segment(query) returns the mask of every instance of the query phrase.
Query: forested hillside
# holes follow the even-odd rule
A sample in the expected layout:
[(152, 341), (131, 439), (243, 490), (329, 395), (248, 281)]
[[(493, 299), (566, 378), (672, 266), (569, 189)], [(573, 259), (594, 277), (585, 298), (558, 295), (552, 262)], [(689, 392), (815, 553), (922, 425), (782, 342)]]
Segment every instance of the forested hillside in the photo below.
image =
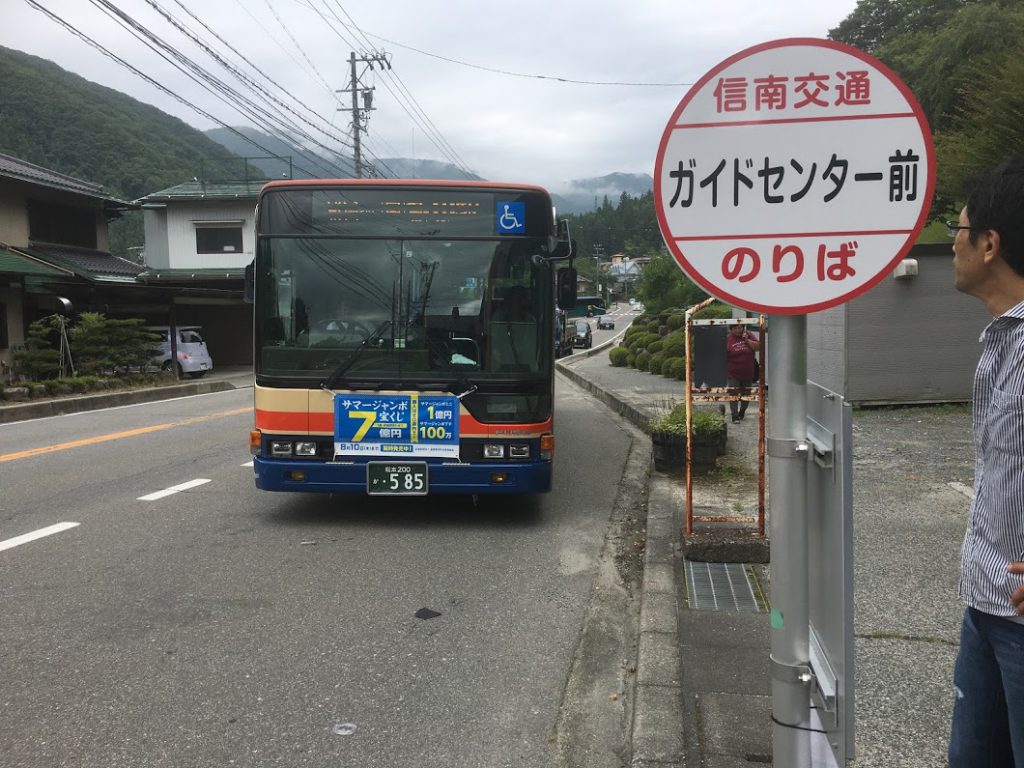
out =
[[(0, 46), (0, 152), (81, 179), (101, 184), (110, 195), (129, 201), (204, 174), (206, 178), (236, 178), (242, 174), (242, 160), (180, 120), (114, 90), (86, 80), (46, 60)], [(141, 213), (132, 213), (124, 222), (115, 222), (111, 229), (112, 250), (124, 256), (128, 247), (142, 245)]]

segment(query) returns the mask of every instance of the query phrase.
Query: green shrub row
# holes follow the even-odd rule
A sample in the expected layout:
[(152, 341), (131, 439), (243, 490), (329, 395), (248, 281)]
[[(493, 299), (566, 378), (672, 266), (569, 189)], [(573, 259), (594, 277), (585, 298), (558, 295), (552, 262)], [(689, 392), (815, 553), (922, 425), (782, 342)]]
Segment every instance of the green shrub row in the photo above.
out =
[[(656, 315), (641, 315), (636, 318), (624, 334), (619, 346), (613, 347), (609, 352), (609, 360), (613, 367), (634, 367), (639, 370), (678, 380), (685, 379), (686, 354), (685, 309), (668, 309)], [(694, 315), (702, 319), (724, 319), (732, 317), (732, 308), (722, 303), (714, 303)]]

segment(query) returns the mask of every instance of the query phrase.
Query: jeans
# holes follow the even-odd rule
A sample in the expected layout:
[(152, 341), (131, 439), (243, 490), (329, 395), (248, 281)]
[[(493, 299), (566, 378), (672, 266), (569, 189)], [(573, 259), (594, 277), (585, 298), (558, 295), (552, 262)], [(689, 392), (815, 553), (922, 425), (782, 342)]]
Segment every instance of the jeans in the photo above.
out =
[(948, 754), (950, 768), (1024, 768), (1024, 625), (968, 608), (965, 612), (960, 645), (954, 672), (955, 697), (952, 720), (952, 730)]
[[(748, 400), (743, 400), (737, 401), (733, 400), (729, 402), (731, 416), (734, 421), (744, 417), (748, 404)], [(726, 382), (726, 386), (731, 389), (750, 388), (753, 382), (751, 380), (741, 379), (727, 378)], [(729, 393), (733, 395), (738, 393)]]

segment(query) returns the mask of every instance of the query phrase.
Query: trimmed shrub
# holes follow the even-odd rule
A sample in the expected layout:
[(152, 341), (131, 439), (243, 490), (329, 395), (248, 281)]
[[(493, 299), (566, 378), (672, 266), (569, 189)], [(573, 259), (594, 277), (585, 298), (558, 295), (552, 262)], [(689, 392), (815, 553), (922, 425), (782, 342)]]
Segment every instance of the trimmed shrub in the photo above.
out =
[(627, 360), (629, 356), (629, 351), (626, 347), (616, 346), (609, 351), (609, 357), (611, 365), (615, 367), (623, 367), (627, 365)]
[(674, 331), (685, 326), (685, 313), (681, 313), (679, 314), (673, 314), (668, 317), (666, 321), (666, 326), (670, 332)]
[(668, 378), (673, 378), (677, 380), (684, 380), (686, 368), (686, 361), (685, 357), (666, 357), (662, 364), (662, 375)]
[(635, 366), (640, 371), (648, 371), (648, 365), (651, 355), (645, 350), (640, 352), (636, 355)]
[(664, 341), (660, 339), (647, 345), (646, 349), (651, 355), (661, 352), (664, 346)]
[(727, 319), (732, 317), (732, 309), (729, 305), (718, 302), (710, 305), (695, 314), (694, 317), (704, 319)]
[(625, 363), (626, 367), (635, 367), (635, 362), (636, 356), (632, 351), (628, 351)]
[(651, 355), (648, 361), (647, 370), (653, 374), (660, 375), (662, 366), (665, 356), (663, 352), (658, 352)]
[(73, 391), (71, 386), (66, 382), (68, 380), (58, 379), (41, 382), (44, 386), (48, 396), (56, 396), (69, 394)]
[(662, 350), (666, 352), (668, 357), (685, 356), (685, 329), (680, 329), (669, 334), (663, 338), (663, 345)]

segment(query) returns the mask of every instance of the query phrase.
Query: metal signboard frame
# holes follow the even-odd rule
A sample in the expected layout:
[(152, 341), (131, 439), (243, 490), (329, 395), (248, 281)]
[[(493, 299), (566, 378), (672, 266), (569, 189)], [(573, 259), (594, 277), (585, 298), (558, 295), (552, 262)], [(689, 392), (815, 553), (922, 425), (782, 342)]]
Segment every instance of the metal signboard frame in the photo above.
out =
[(852, 408), (843, 398), (813, 382), (807, 381), (808, 488), (807, 492), (808, 514), (810, 666), (814, 677), (810, 691), (823, 734), (815, 734), (812, 743), (824, 739), (837, 764), (843, 767), (854, 754), (854, 663), (853, 516), (852, 491)]

